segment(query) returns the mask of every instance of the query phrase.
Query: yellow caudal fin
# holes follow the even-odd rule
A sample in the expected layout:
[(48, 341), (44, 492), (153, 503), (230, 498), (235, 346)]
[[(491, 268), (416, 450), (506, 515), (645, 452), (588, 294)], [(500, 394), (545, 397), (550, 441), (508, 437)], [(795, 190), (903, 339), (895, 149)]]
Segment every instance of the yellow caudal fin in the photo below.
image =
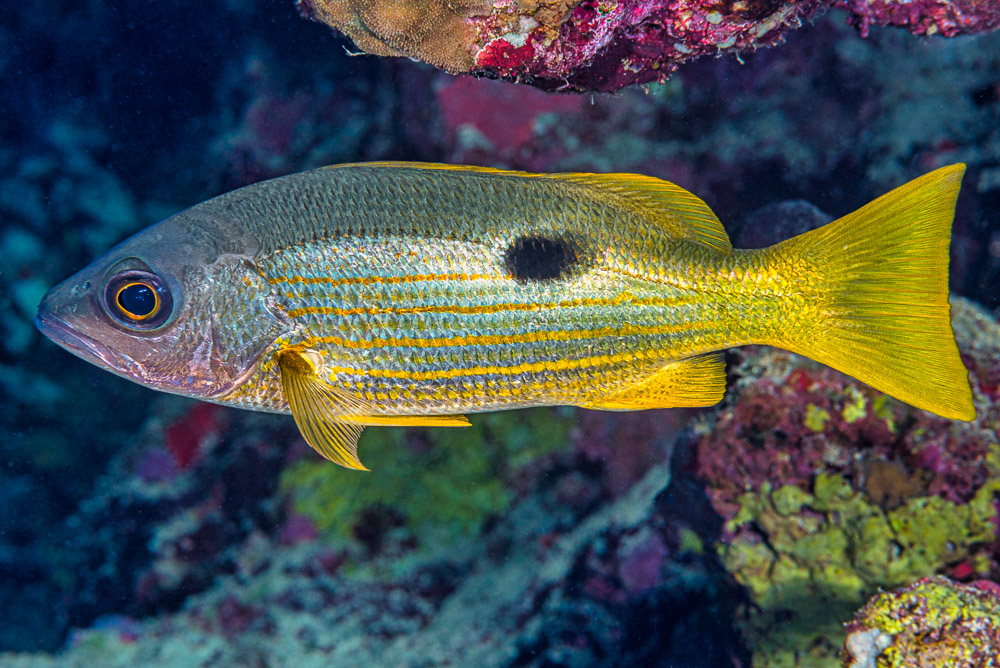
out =
[(773, 248), (786, 261), (796, 257), (814, 265), (822, 290), (818, 300), (820, 326), (784, 346), (848, 374), (900, 400), (943, 417), (969, 421), (976, 417), (966, 369), (960, 358), (952, 330), (948, 294), (949, 241), (956, 200), (965, 166), (960, 164), (942, 168), (918, 178), (882, 196), (857, 211), (822, 227), (787, 241)]

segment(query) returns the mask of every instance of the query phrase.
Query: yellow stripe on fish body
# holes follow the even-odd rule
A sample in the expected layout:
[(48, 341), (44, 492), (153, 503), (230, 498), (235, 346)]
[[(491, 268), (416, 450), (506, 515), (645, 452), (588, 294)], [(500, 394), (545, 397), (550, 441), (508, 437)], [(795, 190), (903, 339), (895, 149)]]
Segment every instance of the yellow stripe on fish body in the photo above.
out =
[(718, 219), (700, 199), (668, 182), (634, 175), (533, 175), (498, 170), (405, 163), (375, 163), (322, 169), (251, 186), (208, 203), (240, 216), (240, 224), (261, 243), (255, 265), (295, 330), (272, 344), (252, 375), (221, 401), (266, 410), (291, 409), (309, 443), (329, 459), (359, 469), (355, 441), (361, 424), (463, 424), (461, 413), (540, 405), (564, 404), (620, 410), (716, 404), (724, 392), (724, 371), (718, 351), (752, 342), (777, 345), (812, 356), (914, 404), (946, 416), (970, 420), (974, 415), (967, 380), (949, 328), (946, 280), (948, 232), (963, 167), (940, 169), (817, 231), (761, 251), (733, 251)]

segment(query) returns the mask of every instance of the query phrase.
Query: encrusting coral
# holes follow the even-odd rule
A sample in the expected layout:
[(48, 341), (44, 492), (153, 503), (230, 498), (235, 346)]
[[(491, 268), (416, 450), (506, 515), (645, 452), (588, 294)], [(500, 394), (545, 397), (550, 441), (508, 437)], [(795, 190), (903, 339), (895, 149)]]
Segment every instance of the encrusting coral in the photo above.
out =
[(745, 52), (780, 43), (787, 30), (797, 28), (806, 20), (831, 6), (848, 10), (850, 22), (865, 36), (870, 25), (896, 25), (918, 34), (950, 36), (989, 31), (1000, 27), (1000, 7), (984, 0), (915, 0), (907, 3), (848, 0), (485, 0), (296, 0), (303, 15), (322, 21), (348, 35), (360, 49), (379, 56), (410, 56), (451, 72), (503, 78), (552, 90), (615, 90), (631, 84), (662, 80), (682, 63), (704, 55)]
[(929, 666), (947, 666), (951, 668), (970, 668), (995, 665), (993, 661), (1000, 655), (1000, 586), (991, 581), (977, 581), (965, 586), (943, 577), (928, 577), (897, 591), (878, 594), (860, 611), (849, 625), (844, 652), (844, 668), (917, 668)]

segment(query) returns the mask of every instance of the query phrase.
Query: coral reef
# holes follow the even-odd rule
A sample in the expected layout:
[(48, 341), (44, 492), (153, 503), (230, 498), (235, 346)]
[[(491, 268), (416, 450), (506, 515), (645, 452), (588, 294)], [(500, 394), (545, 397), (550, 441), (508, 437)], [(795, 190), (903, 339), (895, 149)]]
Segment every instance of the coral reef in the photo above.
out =
[(948, 666), (952, 668), (972, 668), (991, 665), (1000, 654), (1000, 586), (991, 581), (978, 581), (965, 585), (937, 576), (922, 579), (895, 592), (879, 594), (869, 601), (848, 626), (844, 663), (844, 668), (918, 668), (926, 666)]
[[(519, 501), (483, 531), (418, 558), (383, 552), (358, 569), (361, 558), (327, 540), (304, 539), (288, 546), (256, 530), (233, 545), (230, 564), (211, 589), (188, 597), (182, 610), (139, 621), (134, 615), (106, 614), (72, 635), (65, 649), (54, 657), (0, 655), (5, 666), (122, 666), (154, 664), (277, 665), (316, 662), (337, 665), (360, 662), (398, 666), (443, 665), (510, 666), (595, 665), (610, 655), (627, 664), (725, 665), (744, 658), (726, 621), (731, 615), (731, 597), (697, 539), (676, 530), (667, 520), (669, 468), (663, 464), (648, 469), (642, 479), (612, 503), (586, 510), (567, 506), (559, 484), (541, 485), (540, 492)], [(709, 646), (688, 641), (693, 636), (714, 638)], [(564, 466), (557, 479), (577, 474)]]
[[(102, 0), (38, 10), (30, 3), (14, 3), (0, 25), (0, 173), (0, 527), (0, 663), (18, 665), (308, 664), (389, 656), (400, 665), (452, 664), (745, 666), (780, 656), (805, 666), (813, 638), (818, 665), (835, 665), (844, 620), (875, 590), (935, 572), (963, 581), (998, 575), (985, 498), (996, 480), (996, 404), (1000, 399), (1000, 355), (995, 337), (1000, 294), (1000, 34), (927, 41), (872, 24), (863, 41), (836, 10), (788, 33), (785, 47), (690, 63), (664, 84), (593, 96), (547, 95), (530, 87), (449, 75), (399, 60), (350, 57), (327, 26), (301, 21), (289, 3), (208, 1), (195, 13), (166, 2), (148, 6), (141, 23)], [(41, 340), (30, 322), (40, 293), (126, 235), (233, 186), (326, 163), (377, 159), (464, 162), (545, 171), (632, 171), (668, 178), (704, 196), (740, 245), (766, 245), (845, 213), (897, 184), (944, 163), (969, 163), (953, 237), (952, 288), (988, 308), (955, 307), (965, 360), (974, 373), (981, 422), (954, 427), (907, 409), (831, 372), (775, 350), (751, 349), (730, 353), (732, 401), (718, 409), (621, 414), (559, 410), (479, 416), (469, 443), (450, 432), (369, 430), (361, 446), (379, 460), (368, 478), (330, 469), (301, 442), (290, 418), (237, 412), (152, 393), (70, 358)], [(524, 56), (527, 27), (486, 58), (493, 69)], [(973, 7), (961, 17), (984, 17), (981, 5), (952, 1), (938, 7)], [(678, 452), (669, 488), (662, 463)], [(591, 23), (595, 40), (609, 24)], [(709, 432), (721, 438), (711, 458)], [(785, 637), (772, 622), (789, 619)]]
[(734, 379), (732, 404), (698, 425), (693, 470), (704, 482), (713, 507), (726, 522), (718, 548), (723, 564), (747, 590), (752, 604), (743, 610), (742, 629), (754, 651), (754, 665), (835, 666), (842, 639), (842, 624), (876, 589), (899, 586), (939, 572), (964, 579), (1000, 577), (998, 530), (1000, 487), (1000, 409), (993, 399), (1000, 326), (970, 302), (953, 299), (957, 340), (972, 374), (979, 416), (974, 423), (956, 423), (914, 410), (858, 384), (840, 374), (779, 351), (748, 349), (730, 369)]
[(631, 84), (662, 81), (683, 63), (705, 55), (747, 52), (782, 42), (785, 32), (832, 5), (846, 9), (864, 36), (872, 25), (900, 25), (917, 34), (957, 35), (995, 30), (1000, 24), (1000, 9), (985, 0), (922, 0), (904, 3), (860, 0), (754, 0), (572, 0), (517, 2), (480, 0), (463, 2), (387, 0), (296, 0), (303, 15), (324, 22), (348, 35), (361, 50), (377, 55), (414, 57), (451, 72), (491, 76), (549, 89), (611, 91)]

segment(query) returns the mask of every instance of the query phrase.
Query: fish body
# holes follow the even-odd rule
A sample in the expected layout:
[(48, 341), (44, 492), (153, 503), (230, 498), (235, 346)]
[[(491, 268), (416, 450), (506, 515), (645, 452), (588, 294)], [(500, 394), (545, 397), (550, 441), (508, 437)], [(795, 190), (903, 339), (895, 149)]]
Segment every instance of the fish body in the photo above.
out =
[(767, 344), (806, 354), (922, 408), (959, 420), (975, 417), (967, 376), (956, 349), (948, 315), (947, 270), (949, 233), (963, 165), (941, 168), (820, 229), (760, 251), (733, 249), (720, 222), (700, 198), (668, 182), (636, 175), (530, 174), (491, 169), (410, 163), (371, 163), (324, 168), (248, 186), (194, 207), (144, 230), (50, 292), (39, 308), (38, 326), (59, 344), (106, 369), (159, 389), (253, 410), (293, 413), (305, 437), (322, 455), (349, 467), (362, 468), (355, 449), (361, 426), (383, 424), (463, 426), (465, 413), (544, 405), (622, 410), (715, 404), (724, 394), (725, 376), (720, 350), (747, 344)]

